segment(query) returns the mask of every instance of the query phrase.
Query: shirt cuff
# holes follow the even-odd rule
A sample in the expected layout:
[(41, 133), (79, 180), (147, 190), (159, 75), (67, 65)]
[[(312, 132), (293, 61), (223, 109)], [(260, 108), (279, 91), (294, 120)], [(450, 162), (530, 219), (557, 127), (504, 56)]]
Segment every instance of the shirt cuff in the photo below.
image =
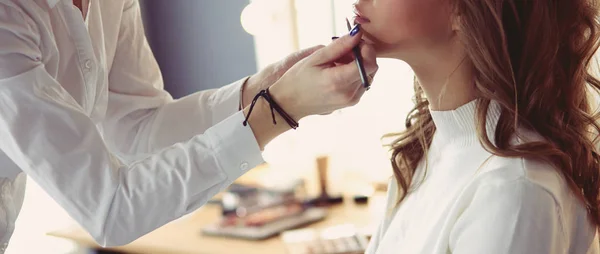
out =
[(210, 138), (215, 154), (215, 159), (222, 170), (227, 176), (227, 181), (232, 182), (250, 170), (265, 162), (262, 156), (262, 153), (254, 135), (249, 125), (243, 127), (243, 122), (245, 119), (243, 112), (239, 111), (223, 121), (207, 130), (205, 134)]
[(235, 113), (239, 111), (241, 91), (242, 86), (246, 81), (250, 77), (247, 77), (242, 79), (221, 88), (217, 89), (210, 100), (212, 105), (213, 118), (213, 122), (220, 122), (221, 119), (216, 119), (224, 116), (230, 116)]

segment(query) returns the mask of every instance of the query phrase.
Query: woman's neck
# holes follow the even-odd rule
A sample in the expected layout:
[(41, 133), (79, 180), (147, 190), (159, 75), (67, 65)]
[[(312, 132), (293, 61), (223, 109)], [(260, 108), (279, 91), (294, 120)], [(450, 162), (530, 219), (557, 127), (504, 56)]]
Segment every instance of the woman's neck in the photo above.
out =
[(428, 50), (429, 54), (420, 57), (419, 61), (407, 61), (412, 68), (423, 90), (427, 97), (432, 110), (440, 111), (453, 110), (475, 99), (476, 97), (472, 71), (473, 67), (460, 43), (455, 44), (435, 50)]

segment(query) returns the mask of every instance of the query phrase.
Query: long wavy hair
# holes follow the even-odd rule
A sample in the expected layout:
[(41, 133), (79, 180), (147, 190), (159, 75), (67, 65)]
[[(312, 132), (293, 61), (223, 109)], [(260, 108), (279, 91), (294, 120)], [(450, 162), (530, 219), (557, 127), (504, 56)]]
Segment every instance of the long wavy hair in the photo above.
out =
[[(460, 37), (467, 51), (467, 60), (472, 61), (475, 87), (478, 98), (476, 117), (478, 137), (484, 148), (496, 156), (533, 158), (549, 161), (557, 168), (567, 181), (571, 190), (586, 206), (592, 222), (598, 227), (600, 220), (599, 208), (600, 172), (600, 159), (596, 145), (596, 140), (600, 131), (592, 103), (600, 90), (600, 81), (592, 75), (593, 57), (598, 47), (599, 38), (598, 3), (594, 0), (454, 0), (453, 7), (460, 19), (461, 32)], [(415, 106), (406, 118), (406, 131), (386, 135), (395, 138), (391, 145), (394, 175), (399, 187), (399, 204), (409, 190), (417, 165), (426, 155), (436, 129), (429, 110), (429, 103), (417, 81), (415, 81)], [(497, 101), (502, 109), (492, 144), (486, 132), (487, 109), (491, 101)], [(545, 141), (512, 145), (509, 140), (516, 135), (517, 125), (539, 133)]]

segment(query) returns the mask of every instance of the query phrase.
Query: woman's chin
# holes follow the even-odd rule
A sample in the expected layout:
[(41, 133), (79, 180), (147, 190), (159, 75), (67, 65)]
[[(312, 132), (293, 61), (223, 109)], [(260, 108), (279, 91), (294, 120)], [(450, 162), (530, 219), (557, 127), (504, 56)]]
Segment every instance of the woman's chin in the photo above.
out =
[(385, 44), (373, 37), (369, 34), (365, 32), (365, 34), (362, 38), (366, 44), (373, 46), (376, 52), (376, 56), (379, 57), (383, 57), (385, 58), (388, 54), (387, 50), (384, 50), (387, 48)]

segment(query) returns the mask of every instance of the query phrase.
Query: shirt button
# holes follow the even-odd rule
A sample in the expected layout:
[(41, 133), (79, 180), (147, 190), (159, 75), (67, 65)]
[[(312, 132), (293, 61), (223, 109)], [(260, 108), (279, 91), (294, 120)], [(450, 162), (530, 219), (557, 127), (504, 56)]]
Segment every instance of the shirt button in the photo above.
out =
[(92, 64), (93, 64), (91, 60), (87, 60), (84, 65), (85, 69), (90, 69), (92, 68)]
[(244, 162), (240, 164), (240, 169), (241, 171), (245, 171), (248, 170), (249, 164), (246, 162)]

